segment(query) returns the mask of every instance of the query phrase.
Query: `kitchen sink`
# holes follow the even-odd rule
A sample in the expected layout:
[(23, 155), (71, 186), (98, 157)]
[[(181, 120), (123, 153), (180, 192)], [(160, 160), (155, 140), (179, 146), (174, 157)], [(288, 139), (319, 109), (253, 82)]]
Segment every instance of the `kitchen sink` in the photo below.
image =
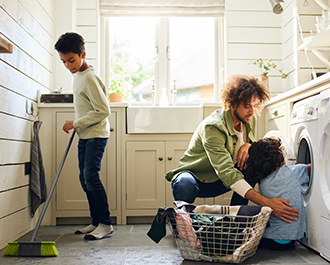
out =
[(198, 106), (171, 106), (167, 107), (151, 106), (129, 106), (127, 109), (127, 133), (131, 134), (154, 133), (193, 133), (197, 126), (203, 119), (203, 109), (202, 104)]

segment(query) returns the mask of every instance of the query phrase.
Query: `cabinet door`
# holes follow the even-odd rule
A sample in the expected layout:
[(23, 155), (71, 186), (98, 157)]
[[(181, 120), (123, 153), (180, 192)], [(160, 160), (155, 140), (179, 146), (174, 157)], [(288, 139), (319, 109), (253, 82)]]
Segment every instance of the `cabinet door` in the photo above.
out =
[[(167, 172), (177, 167), (179, 163), (179, 161), (183, 155), (189, 144), (189, 143), (188, 139), (187, 141), (167, 141), (166, 144), (166, 172)], [(174, 199), (172, 192), (171, 183), (166, 180), (165, 179), (166, 197), (166, 206), (169, 207), (173, 207), (173, 203)], [(194, 204), (197, 205), (209, 204), (213, 204), (213, 198), (196, 198)]]
[[(266, 133), (271, 130), (277, 130), (282, 132), (286, 135), (288, 135), (289, 131), (290, 121), (290, 117), (288, 103), (283, 103), (285, 104), (281, 104), (268, 107), (265, 110), (265, 125)], [(259, 136), (263, 138), (263, 135)]]
[[(176, 168), (178, 165), (180, 160), (188, 146), (189, 142), (190, 141), (169, 141), (167, 142), (166, 143), (166, 172)], [(173, 207), (173, 202), (174, 200), (172, 192), (171, 183), (166, 180), (165, 179), (166, 197), (166, 206), (169, 207)]]
[(158, 142), (126, 142), (126, 199), (127, 197), (126, 206), (127, 209), (157, 209), (165, 205), (165, 187), (164, 183), (165, 181), (164, 177), (165, 167), (165, 143), (162, 141)]
[[(79, 180), (78, 153), (78, 135), (76, 135), (70, 149), (57, 184), (56, 193), (56, 210), (61, 211), (74, 211), (89, 210), (87, 199), (85, 194), (81, 187)], [(56, 137), (55, 141), (56, 151), (56, 159), (55, 164), (57, 169), (61, 160), (70, 137), (72, 133), (66, 134), (62, 129), (63, 124), (66, 122), (74, 119), (74, 112), (56, 112)], [(101, 179), (106, 188), (106, 168), (105, 161), (103, 158), (102, 163), (102, 168), (100, 173)]]

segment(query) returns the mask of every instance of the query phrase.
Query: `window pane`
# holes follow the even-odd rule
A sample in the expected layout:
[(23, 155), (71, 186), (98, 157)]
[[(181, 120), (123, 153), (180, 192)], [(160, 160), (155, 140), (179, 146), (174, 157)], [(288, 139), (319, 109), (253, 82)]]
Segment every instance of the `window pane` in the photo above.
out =
[(185, 17), (181, 18), (170, 18), (170, 55), (171, 63), (170, 80), (176, 80), (177, 91), (176, 98), (176, 102), (200, 102), (214, 101), (214, 94), (213, 90), (214, 86), (214, 18), (190, 18)]
[(151, 80), (155, 79), (154, 74), (154, 65), (153, 61), (155, 45), (155, 18), (126, 17), (124, 18), (110, 18), (110, 39), (111, 69), (110, 71), (111, 79), (122, 79), (126, 88), (130, 91), (130, 95), (125, 98), (125, 100), (132, 101), (152, 101), (151, 92)]

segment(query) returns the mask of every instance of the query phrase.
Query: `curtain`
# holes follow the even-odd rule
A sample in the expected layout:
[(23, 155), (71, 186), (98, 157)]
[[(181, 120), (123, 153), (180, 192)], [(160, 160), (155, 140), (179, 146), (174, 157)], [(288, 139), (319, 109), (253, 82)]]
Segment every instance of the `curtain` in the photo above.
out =
[(225, 8), (225, 0), (100, 0), (100, 11), (101, 17), (116, 16), (155, 16), (162, 17), (185, 16), (194, 16), (223, 17)]

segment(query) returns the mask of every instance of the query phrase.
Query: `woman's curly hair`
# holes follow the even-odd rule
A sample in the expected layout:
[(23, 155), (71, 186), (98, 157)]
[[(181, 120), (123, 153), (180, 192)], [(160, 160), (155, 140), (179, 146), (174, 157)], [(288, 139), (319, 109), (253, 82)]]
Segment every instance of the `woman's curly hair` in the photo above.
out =
[(284, 160), (283, 147), (280, 139), (276, 138), (265, 138), (253, 143), (249, 149), (249, 156), (247, 160), (247, 170), (250, 177), (255, 183), (260, 182), (261, 179), (264, 178), (274, 171), (280, 166), (281, 166)]
[(237, 107), (242, 101), (245, 106), (249, 104), (253, 96), (256, 96), (260, 100), (260, 104), (257, 106), (256, 111), (257, 114), (260, 115), (263, 105), (266, 101), (270, 99), (270, 96), (267, 88), (263, 82), (258, 78), (254, 76), (237, 74), (233, 74), (228, 76), (226, 81), (221, 87), (221, 91), (220, 100), (222, 101), (223, 107), (226, 111), (232, 107)]

